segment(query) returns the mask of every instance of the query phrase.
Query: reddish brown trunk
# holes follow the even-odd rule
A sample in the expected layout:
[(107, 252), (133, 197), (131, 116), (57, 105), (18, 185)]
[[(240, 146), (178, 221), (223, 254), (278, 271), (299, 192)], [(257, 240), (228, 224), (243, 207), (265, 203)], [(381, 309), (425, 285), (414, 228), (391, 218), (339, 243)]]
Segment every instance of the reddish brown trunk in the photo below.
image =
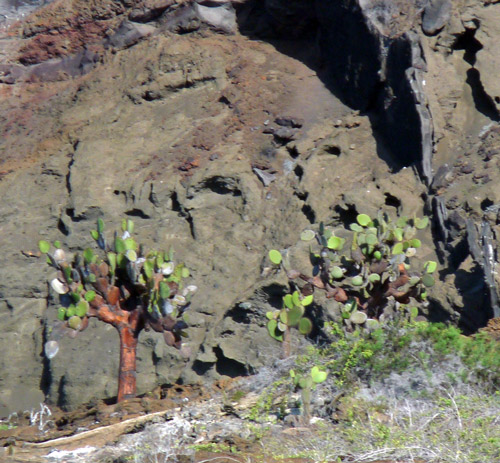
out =
[(129, 325), (119, 325), (117, 327), (120, 337), (120, 359), (119, 372), (118, 389), (117, 402), (136, 397), (136, 349), (138, 340), (133, 331)]
[(104, 303), (104, 299), (100, 296), (96, 296), (88, 313), (89, 317), (95, 317), (104, 322), (113, 325), (118, 331), (120, 339), (120, 357), (118, 387), (117, 402), (136, 397), (136, 351), (139, 332), (142, 327), (140, 320), (140, 310), (137, 309), (131, 312), (121, 310), (118, 303), (114, 307), (113, 311)]

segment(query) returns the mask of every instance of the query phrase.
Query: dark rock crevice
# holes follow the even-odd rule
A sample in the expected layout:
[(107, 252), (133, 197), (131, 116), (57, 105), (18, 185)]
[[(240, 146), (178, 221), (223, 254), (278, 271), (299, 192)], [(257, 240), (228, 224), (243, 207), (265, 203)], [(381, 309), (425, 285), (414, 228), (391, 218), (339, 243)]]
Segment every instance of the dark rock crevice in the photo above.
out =
[[(52, 387), (53, 379), (52, 371), (50, 361), (44, 353), (42, 353), (42, 367), (43, 365), (42, 374), (40, 380), (40, 389), (47, 398)], [(50, 340), (49, 337), (49, 327), (45, 321), (43, 328), (42, 337), (42, 345), (45, 346), (46, 342)]]
[(226, 376), (233, 378), (241, 376), (246, 376), (250, 374), (246, 366), (239, 362), (233, 359), (231, 359), (225, 356), (221, 348), (217, 346), (213, 349), (217, 359), (215, 366), (216, 371), (219, 375)]
[(170, 197), (172, 202), (172, 210), (178, 213), (180, 217), (183, 217), (187, 222), (189, 226), (191, 237), (196, 241), (196, 235), (195, 231), (193, 218), (189, 212), (180, 202), (178, 196), (177, 192), (173, 191)]
[(451, 46), (451, 51), (464, 51), (463, 60), (471, 66), (466, 73), (466, 83), (470, 86), (475, 106), (478, 112), (479, 112), (493, 121), (500, 122), (500, 115), (496, 107), (496, 103), (492, 97), (486, 92), (481, 79), (480, 71), (475, 67), (477, 59), (477, 53), (483, 49), (483, 44), (476, 38), (476, 34), (480, 26), (478, 19), (471, 22), (473, 26), (467, 27), (461, 34), (457, 36), (455, 41)]
[(473, 67), (467, 71), (467, 76), (466, 83), (470, 86), (475, 106), (478, 112), (479, 112), (493, 121), (500, 122), (500, 115), (496, 109), (496, 105), (490, 96), (486, 92), (482, 83), (479, 71)]

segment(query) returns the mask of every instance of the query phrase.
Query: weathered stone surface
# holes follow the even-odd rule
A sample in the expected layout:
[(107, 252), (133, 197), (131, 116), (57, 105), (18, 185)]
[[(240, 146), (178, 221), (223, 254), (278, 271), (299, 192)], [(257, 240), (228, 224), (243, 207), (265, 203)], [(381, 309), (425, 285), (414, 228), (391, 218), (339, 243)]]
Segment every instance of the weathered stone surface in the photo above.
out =
[(44, 401), (43, 380), (43, 317), (46, 310), (46, 302), (42, 299), (15, 297), (2, 297), (0, 301), (0, 321), (2, 332), (2, 347), (4, 354), (0, 359), (0, 368), (2, 372), (0, 379), (0, 416), (7, 416), (11, 411), (28, 410)]
[(130, 21), (124, 21), (112, 36), (111, 36), (105, 41), (105, 45), (117, 48), (125, 48), (135, 44), (143, 38), (152, 34), (157, 30), (154, 26), (142, 24), (134, 23)]
[(153, 20), (159, 17), (166, 9), (174, 4), (176, 0), (142, 0), (138, 1), (129, 2), (132, 4), (125, 6), (132, 7), (132, 9), (129, 14), (129, 19), (132, 21), (144, 22), (148, 22)]
[(496, 112), (497, 120), (500, 118), (500, 83), (498, 77), (500, 70), (500, 58), (496, 52), (496, 40), (500, 31), (500, 4), (494, 4), (486, 8), (478, 10), (475, 16), (480, 25), (474, 37), (478, 40), (481, 45), (481, 49), (477, 52), (474, 68), (478, 70), (480, 79), (490, 103)]
[(433, 35), (443, 28), (449, 20), (452, 8), (452, 4), (451, 0), (428, 0), (427, 4), (424, 9), (422, 16), (422, 28), (425, 33), (429, 35)]
[(219, 31), (227, 33), (235, 33), (237, 29), (235, 9), (234, 9), (229, 1), (225, 2), (218, 2), (214, 3), (210, 1), (205, 1), (198, 1), (195, 7), (200, 19), (206, 24)]

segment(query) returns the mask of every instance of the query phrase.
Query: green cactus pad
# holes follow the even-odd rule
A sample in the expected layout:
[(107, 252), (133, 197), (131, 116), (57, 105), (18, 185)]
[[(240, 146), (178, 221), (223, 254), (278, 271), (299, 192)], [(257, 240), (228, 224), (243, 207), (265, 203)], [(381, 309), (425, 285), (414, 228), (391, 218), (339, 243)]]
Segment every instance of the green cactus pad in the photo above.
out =
[(410, 314), (411, 319), (415, 319), (419, 314), (419, 311), (417, 307), (413, 306), (409, 308)]
[(427, 261), (424, 265), (425, 272), (429, 274), (433, 273), (437, 268), (437, 263), (434, 261)]
[(413, 238), (409, 243), (411, 247), (416, 248), (420, 248), (421, 246), (421, 241), (418, 239)]
[(291, 327), (296, 326), (300, 321), (304, 313), (304, 311), (303, 307), (299, 306), (295, 306), (294, 308), (289, 310), (287, 314), (287, 320), (286, 324)]
[(70, 284), (71, 284), (73, 280), (72, 277), (72, 271), (71, 267), (67, 266), (65, 266), (64, 268), (63, 266), (63, 271), (66, 281)]
[(397, 218), (396, 225), (398, 227), (403, 228), (407, 225), (408, 219), (408, 218), (404, 216)]
[(135, 262), (137, 259), (137, 254), (135, 250), (131, 249), (130, 249), (126, 251), (125, 255), (127, 259), (131, 262)]
[(112, 252), (108, 252), (107, 255), (108, 263), (110, 268), (110, 272), (113, 274), (114, 274), (116, 269), (117, 263), (117, 256), (116, 254)]
[(84, 317), (87, 313), (89, 306), (88, 302), (86, 300), (82, 300), (76, 305), (75, 314), (79, 317)]
[(380, 281), (381, 278), (379, 274), (375, 273), (371, 273), (368, 278), (370, 282), (374, 283)]
[(93, 262), (94, 258), (94, 253), (91, 248), (86, 248), (83, 253), (84, 261), (88, 264)]
[(311, 377), (314, 383), (318, 384), (323, 382), (327, 379), (328, 373), (325, 371), (320, 370), (319, 366), (314, 366), (311, 370)]
[(38, 243), (38, 246), (41, 253), (45, 254), (49, 252), (51, 246), (49, 242), (44, 240), (40, 240)]
[(427, 217), (422, 217), (424, 218), (419, 218), (415, 219), (415, 227), (420, 230), (425, 229), (427, 226), (429, 222), (429, 218)]
[(334, 250), (339, 250), (341, 249), (343, 244), (343, 240), (339, 237), (335, 236), (331, 236), (328, 240), (327, 245), (328, 248)]
[(66, 316), (69, 318), (75, 315), (76, 313), (76, 309), (75, 305), (71, 304), (66, 310)]
[(97, 231), (101, 236), (104, 231), (104, 222), (102, 218), (98, 218), (97, 223)]
[(368, 233), (366, 236), (366, 243), (369, 245), (375, 245), (378, 243), (378, 239), (376, 235), (371, 233)]
[(367, 320), (367, 316), (364, 312), (358, 311), (354, 311), (350, 316), (350, 321), (355, 324), (363, 324)]
[(353, 231), (356, 232), (362, 232), (363, 230), (363, 228), (359, 225), (356, 223), (352, 223), (349, 228)]
[(305, 317), (301, 318), (298, 327), (300, 333), (304, 335), (308, 335), (312, 330), (313, 329), (313, 325), (310, 319), (309, 319)]
[(62, 247), (62, 245), (60, 241), (59, 240), (55, 240), (57, 241), (53, 241), (55, 242), (53, 243), (55, 248), (57, 249), (61, 249)]
[(401, 242), (399, 242), (395, 244), (392, 249), (392, 253), (393, 255), (402, 254), (403, 252), (403, 243)]
[(352, 285), (357, 286), (361, 286), (363, 283), (363, 277), (360, 275), (354, 276), (351, 280)]
[(165, 282), (161, 281), (159, 284), (159, 293), (161, 298), (165, 300), (169, 298), (170, 294), (170, 288)]
[(300, 238), (303, 241), (310, 241), (315, 238), (315, 233), (314, 231), (309, 229), (310, 230), (305, 230), (301, 233)]
[(330, 272), (332, 278), (337, 279), (343, 278), (343, 273), (342, 269), (338, 266), (333, 266)]
[(356, 219), (359, 225), (366, 227), (371, 223), (371, 218), (366, 214), (359, 214)]
[(292, 297), (293, 305), (296, 306), (301, 304), (300, 297), (300, 295), (298, 291), (294, 291), (292, 294)]
[(287, 308), (292, 309), (294, 306), (293, 299), (291, 294), (286, 294), (283, 298), (284, 304)]
[(350, 312), (348, 310), (342, 309), (341, 314), (342, 318), (345, 319), (349, 319), (350, 317)]
[(95, 299), (96, 293), (95, 291), (91, 290), (85, 293), (84, 297), (87, 302), (91, 302)]
[(58, 320), (63, 321), (65, 320), (66, 316), (66, 308), (64, 307), (59, 307), (58, 309), (57, 316)]
[(302, 299), (301, 303), (303, 306), (307, 306), (311, 304), (312, 303), (314, 298), (312, 294), (307, 296), (306, 296)]
[(397, 229), (394, 229), (393, 233), (395, 240), (400, 241), (402, 241), (404, 237), (403, 232), (404, 231), (400, 228), (395, 228)]
[(129, 237), (124, 240), (125, 249), (128, 250), (132, 250), (137, 251), (138, 247), (138, 246), (136, 242), (133, 238)]
[(189, 277), (190, 276), (190, 272), (188, 268), (187, 267), (183, 267), (181, 273), (182, 278), (184, 279)]
[(268, 311), (267, 313), (266, 311), (266, 316), (268, 320), (272, 320), (276, 318), (276, 311)]
[(417, 276), (414, 276), (410, 278), (409, 282), (410, 286), (414, 286), (419, 283), (421, 279)]
[(75, 315), (75, 316), (70, 317), (68, 320), (68, 326), (73, 329), (78, 331), (81, 326), (82, 322), (81, 318)]
[(380, 251), (376, 250), (375, 252), (374, 250), (373, 257), (377, 260), (381, 260), (382, 258), (382, 253)]
[(422, 281), (423, 285), (427, 287), (431, 287), (434, 286), (435, 282), (435, 279), (429, 274), (424, 274), (422, 277)]
[(362, 245), (366, 244), (366, 233), (359, 233), (357, 236), (357, 241), (356, 239), (357, 244), (361, 246)]
[(148, 279), (152, 278), (154, 271), (154, 264), (151, 260), (147, 260), (144, 262), (143, 269), (145, 274), (147, 279)]
[(289, 325), (288, 314), (287, 310), (286, 309), (282, 309), (280, 312), (279, 317), (279, 322), (283, 323), (285, 325)]
[(127, 230), (129, 234), (133, 234), (135, 225), (133, 221), (130, 219), (128, 219), (126, 223), (126, 230)]
[(116, 253), (121, 254), (125, 253), (127, 249), (125, 243), (123, 239), (119, 237), (116, 237), (114, 245), (115, 245), (115, 249)]
[(308, 376), (309, 377), (300, 377), (300, 378), (298, 382), (298, 386), (302, 389), (310, 389), (312, 386), (313, 385), (313, 381), (312, 377)]
[(274, 249), (269, 251), (269, 257), (271, 262), (275, 265), (280, 265), (282, 261), (282, 256), (280, 252)]

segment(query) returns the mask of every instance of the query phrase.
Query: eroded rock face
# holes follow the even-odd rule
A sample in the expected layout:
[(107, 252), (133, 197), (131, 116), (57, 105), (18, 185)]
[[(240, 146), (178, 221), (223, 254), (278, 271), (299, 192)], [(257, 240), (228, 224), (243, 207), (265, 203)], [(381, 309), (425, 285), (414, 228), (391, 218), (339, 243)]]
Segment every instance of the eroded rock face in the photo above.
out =
[[(43, 398), (68, 408), (99, 397), (115, 395), (119, 340), (111, 327), (96, 324), (73, 339), (59, 338), (60, 353), (50, 361), (42, 356), (42, 343), (58, 334), (50, 333), (58, 302), (46, 285), (51, 270), (35, 255), (38, 239), (59, 240), (73, 253), (92, 244), (89, 232), (98, 217), (103, 217), (110, 233), (124, 216), (133, 218), (140, 240), (150, 247), (175, 247), (178, 259), (186, 262), (199, 289), (192, 303), (188, 342), (181, 353), (169, 347), (154, 333), (142, 333), (138, 355), (138, 386), (141, 393), (160, 383), (195, 382), (253, 373), (281, 350), (267, 334), (265, 312), (280, 305), (288, 284), (284, 274), (269, 275), (264, 256), (270, 248), (288, 250), (293, 266), (309, 269), (307, 249), (299, 239), (300, 232), (321, 222), (341, 227), (358, 212), (374, 215), (381, 207), (392, 215), (432, 214), (434, 225), (423, 238), (422, 259), (441, 259), (443, 281), (437, 285), (426, 315), (432, 319), (456, 319), (471, 331), (484, 324), (495, 311), (495, 275), (487, 245), (496, 249), (499, 197), (497, 160), (500, 136), (495, 110), (495, 61), (479, 58), (494, 49), (488, 41), (497, 24), (487, 20), (495, 5), (454, 5), (447, 21), (443, 15), (428, 28), (434, 2), (279, 2), (226, 2), (98, 1), (89, 9), (76, 0), (70, 4), (57, 1), (21, 26), (26, 38), (20, 42), (8, 37), (0, 65), (0, 131), (1, 256), (8, 265), (0, 267), (0, 319), (2, 326), (0, 345), (7, 352), (16, 343), (15, 354), (2, 359), (0, 414), (37, 405)], [(89, 60), (84, 72), (53, 72), (77, 58)], [(427, 34), (421, 32), (421, 10), (427, 5)], [(234, 29), (234, 19), (251, 39)], [(54, 37), (54, 45), (40, 46), (48, 37)], [(332, 315), (318, 308), (320, 320)], [(298, 17), (303, 19), (298, 28), (291, 26)], [(74, 37), (75, 21), (82, 26)], [(252, 40), (255, 35), (273, 41)]]

